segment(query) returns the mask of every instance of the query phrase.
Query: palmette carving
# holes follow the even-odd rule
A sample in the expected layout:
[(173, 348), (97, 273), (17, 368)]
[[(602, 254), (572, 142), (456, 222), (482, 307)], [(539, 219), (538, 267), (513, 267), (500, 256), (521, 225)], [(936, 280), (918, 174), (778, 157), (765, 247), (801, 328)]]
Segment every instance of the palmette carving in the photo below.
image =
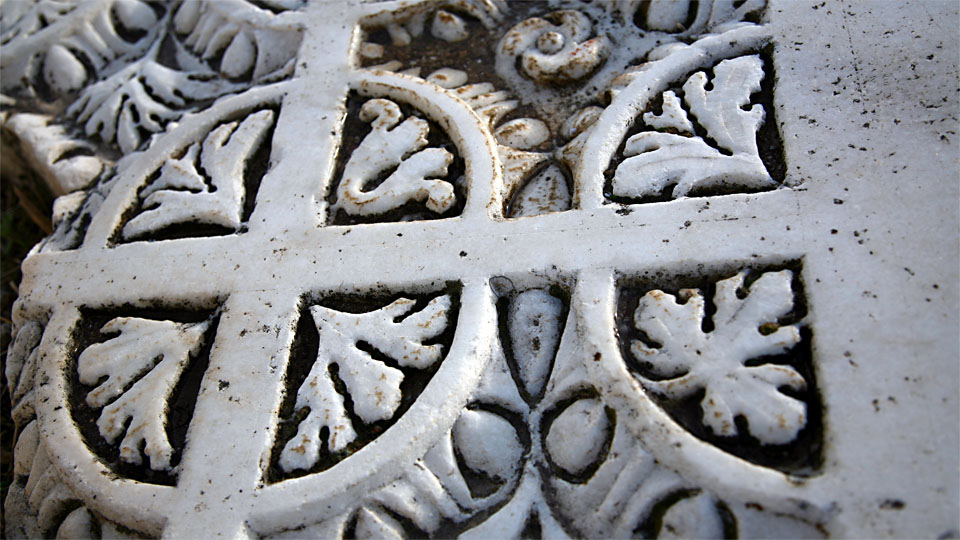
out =
[[(125, 239), (136, 238), (178, 223), (195, 222), (221, 226), (236, 231), (241, 225), (245, 197), (244, 174), (251, 155), (263, 142), (274, 122), (274, 113), (268, 109), (250, 115), (241, 122), (233, 122), (219, 126), (205, 137), (204, 142), (191, 145), (180, 159), (169, 159), (162, 167), (158, 178), (141, 191), (143, 210), (124, 226), (122, 233)], [(198, 165), (209, 177), (209, 183), (198, 171)]]
[[(83, 126), (86, 135), (110, 145), (115, 143), (125, 154), (133, 151), (187, 113), (217, 97), (290, 76), (292, 60), (301, 37), (299, 29), (277, 18), (275, 14), (247, 2), (181, 2), (177, 7), (139, 0), (95, 0), (73, 9), (71, 5), (45, 0), (19, 14), (11, 8), (8, 15), (16, 20), (4, 34), (2, 62), (6, 74), (4, 88), (16, 81), (32, 95), (36, 93), (33, 74), (39, 70), (46, 84), (39, 97), (49, 101), (79, 91), (74, 102), (68, 104), (65, 117)], [(299, 3), (281, 2), (272, 9), (281, 11)]]
[[(545, 538), (637, 536), (655, 538), (692, 537), (717, 538), (737, 535), (739, 518), (750, 512), (750, 506), (727, 501), (659, 463), (597, 392), (585, 364), (575, 314), (567, 315), (566, 303), (541, 288), (515, 293), (501, 312), (508, 330), (499, 337), (506, 350), (497, 350), (471, 400), (447, 435), (395, 480), (364, 499), (355, 508), (317, 524), (292, 532), (288, 536), (405, 538), (409, 536), (475, 538), (522, 538), (537, 532)], [(786, 531), (819, 537), (820, 533), (803, 521), (781, 515), (768, 521)], [(287, 532), (271, 538), (288, 538)]]
[(158, 17), (149, 2), (138, 0), (102, 0), (74, 6), (68, 3), (50, 0), (44, 0), (32, 5), (22, 2), (12, 2), (10, 7), (4, 10), (4, 32), (1, 38), (4, 46), (0, 59), (5, 71), (3, 87), (7, 91), (17, 86), (34, 92), (33, 80), (38, 71), (54, 92), (63, 93), (78, 90), (88, 79), (87, 68), (83, 61), (91, 65), (95, 74), (104, 71), (119, 57), (144, 51), (156, 37)]
[[(345, 406), (344, 397), (337, 391), (331, 372), (332, 366), (337, 366), (336, 379), (341, 381), (352, 403), (352, 412), (365, 424), (390, 419), (401, 404), (403, 372), (371, 356), (365, 347), (372, 347), (389, 357), (400, 366), (424, 370), (440, 360), (443, 348), (438, 344), (428, 345), (423, 342), (442, 333), (446, 327), (452, 299), (444, 294), (432, 300), (421, 310), (409, 313), (415, 304), (414, 300), (402, 298), (378, 310), (360, 314), (345, 313), (320, 306), (311, 306), (310, 311), (319, 333), (319, 343), (316, 359), (306, 379), (297, 391), (296, 410), (309, 409), (307, 416), (299, 423), (296, 434), (284, 447), (278, 464), (288, 473), (296, 469), (310, 469), (320, 458), (321, 446), (326, 446), (329, 452), (340, 452), (358, 437)], [(321, 429), (327, 429), (326, 441), (321, 441)], [(394, 320), (404, 317), (399, 323)]]
[[(220, 58), (220, 73), (228, 79), (248, 78), (253, 81), (278, 78), (288, 73), (300, 41), (300, 35), (297, 29), (278, 22), (277, 18), (247, 2), (183, 2), (177, 9), (172, 22), (176, 33), (184, 36), (184, 46), (206, 62)], [(281, 0), (263, 3), (274, 12), (296, 9), (302, 6), (301, 0)]]
[(150, 59), (144, 59), (131, 65), (103, 80), (84, 89), (79, 99), (67, 109), (67, 114), (83, 125), (87, 136), (97, 136), (105, 142), (115, 141), (122, 151), (130, 152), (138, 148), (143, 141), (142, 133), (156, 133), (162, 131), (168, 122), (178, 119), (187, 107), (187, 99), (202, 100), (217, 97), (228, 92), (238, 90), (239, 86), (210, 77), (211, 73), (202, 71), (187, 73), (168, 68)]
[[(168, 122), (177, 120), (198, 101), (203, 101), (248, 88), (253, 84), (289, 75), (291, 59), (300, 35), (295, 29), (271, 28), (272, 18), (241, 2), (234, 3), (239, 12), (227, 16), (216, 3), (182, 2), (171, 20), (168, 14), (161, 27), (168, 31), (176, 49), (176, 67), (171, 67), (160, 63), (160, 50), (163, 40), (158, 38), (143, 58), (84, 90), (79, 98), (66, 112), (85, 125), (87, 135), (97, 135), (106, 142), (115, 141), (125, 153), (140, 147), (145, 135), (162, 131)], [(208, 64), (219, 58), (221, 78)], [(179, 33), (185, 35), (181, 44)]]
[(196, 355), (203, 343), (203, 338), (210, 325), (210, 321), (188, 324), (124, 317), (112, 320), (100, 330), (104, 333), (120, 332), (118, 336), (106, 342), (92, 345), (80, 354), (77, 364), (80, 383), (97, 386), (86, 395), (86, 404), (97, 409), (102, 408), (97, 424), (101, 435), (111, 443), (124, 434), (120, 447), (120, 459), (133, 464), (141, 464), (140, 445), (144, 445), (144, 452), (149, 458), (153, 470), (169, 470), (173, 450), (165, 432), (168, 401), (178, 380), (192, 357)]

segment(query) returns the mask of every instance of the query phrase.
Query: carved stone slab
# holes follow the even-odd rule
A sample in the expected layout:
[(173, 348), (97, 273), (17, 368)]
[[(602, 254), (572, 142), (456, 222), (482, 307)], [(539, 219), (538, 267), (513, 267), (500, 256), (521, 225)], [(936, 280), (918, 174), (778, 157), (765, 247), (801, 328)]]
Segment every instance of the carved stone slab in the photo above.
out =
[(957, 162), (957, 6), (949, 3), (866, 4), (770, 2), (758, 0), (501, 3), (497, 0), (344, 1), (256, 0), (207, 1), (97, 0), (75, 4), (43, 0), (2, 3), (3, 130), (56, 192), (68, 193), (55, 204), (56, 231), (26, 259), (6, 373), (17, 424), (15, 478), (5, 502), (8, 537), (326, 538), (365, 537), (958, 537)]

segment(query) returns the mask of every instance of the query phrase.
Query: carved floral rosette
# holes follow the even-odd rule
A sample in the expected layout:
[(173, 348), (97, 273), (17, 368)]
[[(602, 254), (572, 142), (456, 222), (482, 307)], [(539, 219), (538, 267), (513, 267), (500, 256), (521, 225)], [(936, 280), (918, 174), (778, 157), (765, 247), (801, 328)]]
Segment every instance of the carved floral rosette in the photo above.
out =
[[(28, 258), (6, 373), (18, 425), (15, 480), (7, 500), (9, 536), (422, 537), (824, 536), (830, 532), (830, 511), (802, 489), (820, 463), (821, 416), (803, 281), (803, 254), (788, 250), (752, 257), (727, 250), (704, 255), (695, 270), (678, 256), (646, 260), (635, 238), (607, 232), (643, 225), (645, 209), (672, 204), (681, 215), (698, 198), (789, 194), (773, 122), (771, 45), (759, 2), (621, 3), (508, 6), (491, 0), (401, 3), (183, 2), (169, 5), (135, 0), (106, 0), (68, 10), (51, 1), (4, 16), (4, 69), (16, 70), (23, 88), (3, 88), (25, 103), (60, 103), (64, 114), (41, 121), (5, 111), (4, 127), (25, 141), (39, 125), (59, 141), (32, 157), (54, 181), (93, 182), (57, 203), (57, 230)], [(475, 68), (436, 64), (434, 50), (460, 60), (474, 39), (490, 42)], [(88, 156), (68, 153), (80, 143)]]

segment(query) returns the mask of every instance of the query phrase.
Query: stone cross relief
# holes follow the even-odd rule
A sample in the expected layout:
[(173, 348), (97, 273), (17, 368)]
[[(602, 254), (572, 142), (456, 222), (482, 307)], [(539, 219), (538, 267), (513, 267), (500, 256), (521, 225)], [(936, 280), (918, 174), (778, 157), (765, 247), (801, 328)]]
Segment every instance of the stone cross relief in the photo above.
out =
[[(804, 268), (806, 253), (782, 215), (805, 197), (787, 170), (777, 123), (776, 55), (762, 0), (501, 3), (497, 0), (326, 1), (274, 0), (191, 1), (103, 0), (74, 3), (3, 3), (3, 92), (25, 101), (63, 104), (59, 113), (3, 113), (10, 130), (44, 139), (28, 156), (67, 191), (90, 185), (57, 200), (55, 232), (26, 261), (6, 374), (17, 424), (15, 479), (5, 506), (11, 536), (85, 538), (635, 537), (828, 536), (834, 532), (829, 505), (803, 489), (821, 465), (823, 416)], [(770, 242), (735, 244), (728, 239), (745, 230), (765, 230)]]

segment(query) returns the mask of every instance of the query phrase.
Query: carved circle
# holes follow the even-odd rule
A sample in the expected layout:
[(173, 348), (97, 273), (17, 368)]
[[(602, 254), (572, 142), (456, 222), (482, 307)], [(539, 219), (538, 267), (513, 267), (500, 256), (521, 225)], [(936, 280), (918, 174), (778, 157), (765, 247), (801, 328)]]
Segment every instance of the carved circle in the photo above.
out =
[(497, 66), (502, 76), (505, 71), (519, 71), (527, 78), (539, 83), (567, 84), (584, 79), (597, 70), (610, 54), (610, 41), (604, 34), (591, 38), (593, 26), (588, 17), (579, 11), (561, 10), (549, 14), (542, 18), (536, 17), (524, 20), (509, 30), (500, 41), (497, 51)]
[[(464, 281), (456, 335), (443, 363), (409, 410), (387, 431), (342, 462), (323, 472), (266, 486), (258, 491), (252, 518), (264, 531), (288, 526), (296, 522), (314, 520), (389, 479), (400, 463), (426, 451), (442, 433), (450, 429), (482, 372), (496, 333), (495, 301), (486, 280)], [(53, 457), (72, 489), (91, 509), (127, 527), (160, 535), (177, 500), (179, 488), (146, 484), (117, 477), (85, 444), (69, 413), (69, 378), (59, 366), (67, 365), (70, 344), (60, 341), (45, 347), (40, 372), (45, 379), (38, 415), (41, 420), (41, 435), (56, 452)], [(353, 83), (360, 94), (386, 96), (411, 104), (443, 127), (462, 153), (471, 182), (465, 214), (488, 220), (484, 206), (489, 206), (500, 175), (495, 159), (493, 138), (472, 110), (443, 89), (421, 80), (390, 73), (362, 72)], [(282, 83), (219, 102), (204, 113), (184, 120), (175, 130), (157, 140), (150, 150), (131, 159), (121, 171), (117, 187), (112, 191), (87, 233), (87, 245), (104, 245), (120, 224), (124, 210), (132, 205), (148, 177), (145, 171), (154, 171), (225, 121), (265, 104), (278, 104), (291, 83)], [(75, 307), (57, 308), (48, 327), (50, 335), (69, 336), (80, 315)], [(229, 297), (235, 284), (228, 280), (218, 286)], [(298, 508), (289, 507), (290, 497), (304, 502)], [(342, 234), (330, 227), (330, 237)], [(115, 290), (112, 297), (124, 296)], [(136, 251), (151, 247), (143, 244)]]

